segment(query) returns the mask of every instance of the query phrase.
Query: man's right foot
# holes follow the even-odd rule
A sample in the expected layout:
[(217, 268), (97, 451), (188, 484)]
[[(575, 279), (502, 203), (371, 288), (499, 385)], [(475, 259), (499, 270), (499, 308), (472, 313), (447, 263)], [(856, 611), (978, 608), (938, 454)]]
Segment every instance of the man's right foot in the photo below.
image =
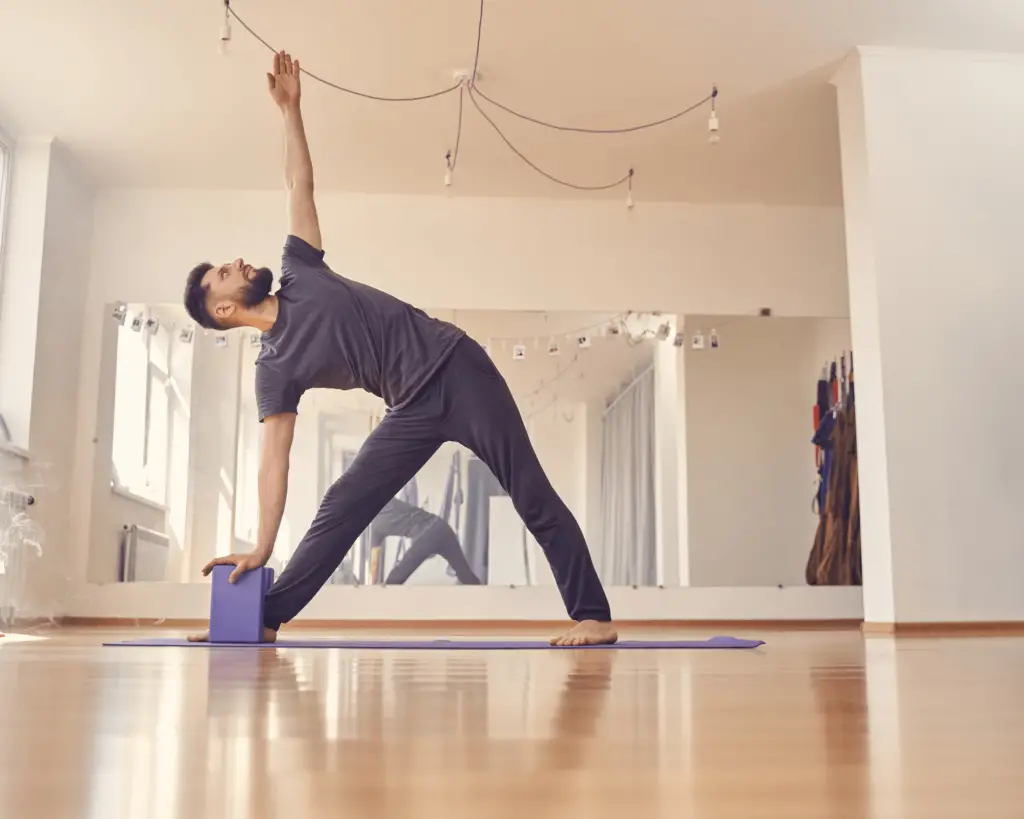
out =
[(557, 646), (613, 645), (618, 640), (617, 632), (611, 622), (603, 622), (591, 620), (585, 620), (577, 623), (574, 627), (564, 634), (551, 640), (550, 645)]
[[(277, 635), (277, 631), (265, 627), (263, 630), (263, 637), (261, 642), (266, 643), (272, 643), (276, 642)], [(209, 630), (198, 634), (189, 635), (186, 639), (190, 642), (209, 642)]]

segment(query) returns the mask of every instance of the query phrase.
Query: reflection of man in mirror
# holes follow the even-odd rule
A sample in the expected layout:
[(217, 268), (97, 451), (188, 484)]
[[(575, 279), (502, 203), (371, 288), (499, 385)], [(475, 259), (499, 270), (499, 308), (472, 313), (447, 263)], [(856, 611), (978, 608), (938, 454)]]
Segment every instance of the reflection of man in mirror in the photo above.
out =
[(455, 533), (449, 524), (440, 517), (396, 497), (389, 501), (374, 519), (369, 528), (371, 549), (379, 549), (387, 537), (398, 537), (409, 538), (411, 542), (409, 547), (396, 562), (384, 581), (388, 585), (403, 584), (428, 559), (436, 555), (441, 557), (449, 564), (460, 584), (469, 585), (479, 585), (480, 581), (472, 570)]
[(265, 639), (273, 640), (280, 625), (293, 619), (333, 574), (358, 536), (445, 441), (454, 441), (473, 451), (491, 469), (546, 555), (568, 613), (577, 625), (552, 641), (558, 644), (604, 644), (616, 641), (609, 605), (578, 523), (552, 487), (535, 454), (511, 392), (486, 352), (459, 328), (433, 318), (390, 295), (336, 274), (325, 263), (314, 193), (313, 174), (300, 108), (300, 70), (298, 62), (283, 52), (274, 56), (273, 72), (267, 75), (270, 94), (283, 113), (285, 137), (285, 176), (290, 225), (283, 252), (280, 289), (272, 295), (273, 273), (239, 259), (219, 265), (200, 264), (189, 274), (183, 301), (194, 322), (209, 329), (253, 328), (263, 332), (255, 379), (259, 417), (264, 426), (259, 475), (259, 527), (255, 552), (219, 558), (203, 569), (207, 574), (216, 563), (236, 565), (232, 578), (266, 563), (271, 556), (285, 504), (290, 451), (300, 397), (308, 388), (363, 389), (385, 400), (388, 414), (366, 441), (354, 463), (328, 491), (312, 524), (265, 601)]

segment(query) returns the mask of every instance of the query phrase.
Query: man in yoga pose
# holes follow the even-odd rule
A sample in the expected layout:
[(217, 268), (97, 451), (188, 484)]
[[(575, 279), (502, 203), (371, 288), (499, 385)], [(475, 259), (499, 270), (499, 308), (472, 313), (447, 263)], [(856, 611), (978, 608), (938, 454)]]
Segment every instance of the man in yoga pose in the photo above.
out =
[(314, 194), (313, 173), (300, 110), (300, 66), (284, 52), (274, 56), (273, 73), (266, 75), (270, 93), (282, 112), (285, 132), (285, 176), (290, 224), (283, 252), (280, 288), (273, 296), (271, 270), (253, 267), (240, 259), (218, 265), (200, 264), (189, 274), (183, 301), (194, 322), (208, 329), (254, 328), (263, 332), (255, 379), (259, 417), (264, 426), (259, 477), (259, 526), (255, 551), (218, 558), (204, 568), (205, 575), (217, 564), (235, 565), (232, 577), (265, 564), (271, 555), (285, 506), (289, 457), (299, 399), (310, 388), (363, 389), (384, 399), (389, 411), (366, 441), (352, 465), (327, 492), (311, 526), (265, 599), (265, 640), (274, 640), (281, 625), (293, 619), (327, 581), (358, 537), (384, 507), (446, 440), (461, 443), (485, 462), (511, 498), (516, 509), (544, 551), (574, 627), (551, 641), (557, 645), (612, 644), (617, 638), (606, 597), (578, 523), (545, 477), (509, 388), (483, 348), (455, 326), (432, 318), (390, 295), (336, 274), (325, 264)]

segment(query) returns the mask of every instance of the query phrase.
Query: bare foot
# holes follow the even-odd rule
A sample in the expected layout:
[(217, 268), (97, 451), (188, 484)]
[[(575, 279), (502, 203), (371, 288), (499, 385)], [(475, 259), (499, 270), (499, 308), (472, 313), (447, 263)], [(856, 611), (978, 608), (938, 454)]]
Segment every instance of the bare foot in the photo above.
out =
[(552, 639), (549, 644), (556, 646), (611, 645), (616, 642), (618, 636), (611, 622), (603, 622), (592, 620), (586, 620), (578, 623), (566, 633)]
[[(268, 628), (264, 628), (262, 642), (267, 643), (272, 643), (276, 642), (277, 632)], [(209, 642), (209, 632), (208, 630), (200, 634), (189, 635), (186, 639), (190, 642)]]

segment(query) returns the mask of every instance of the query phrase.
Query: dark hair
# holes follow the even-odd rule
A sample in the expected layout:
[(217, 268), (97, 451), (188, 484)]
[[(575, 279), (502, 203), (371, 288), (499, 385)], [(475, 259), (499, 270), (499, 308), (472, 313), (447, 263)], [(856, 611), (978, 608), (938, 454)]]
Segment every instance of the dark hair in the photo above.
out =
[(204, 275), (214, 266), (206, 261), (195, 266), (189, 273), (184, 293), (184, 305), (191, 318), (200, 326), (207, 329), (222, 329), (210, 313), (207, 306), (208, 287), (203, 284)]

